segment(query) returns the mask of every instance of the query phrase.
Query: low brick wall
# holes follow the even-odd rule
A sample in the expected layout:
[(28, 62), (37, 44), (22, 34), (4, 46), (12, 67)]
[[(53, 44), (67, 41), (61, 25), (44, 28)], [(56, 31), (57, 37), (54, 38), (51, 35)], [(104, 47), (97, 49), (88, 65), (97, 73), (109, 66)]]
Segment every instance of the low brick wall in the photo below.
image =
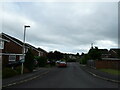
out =
[(95, 65), (96, 69), (106, 68), (109, 69), (119, 69), (120, 71), (120, 60), (97, 60), (96, 62), (95, 60)]

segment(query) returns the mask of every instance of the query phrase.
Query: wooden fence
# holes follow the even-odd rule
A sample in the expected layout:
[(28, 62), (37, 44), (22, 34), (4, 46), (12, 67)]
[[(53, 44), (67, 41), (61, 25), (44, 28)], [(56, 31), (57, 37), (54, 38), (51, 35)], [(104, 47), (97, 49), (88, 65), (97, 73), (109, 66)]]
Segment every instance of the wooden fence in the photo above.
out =
[(95, 60), (97, 61), (92, 60), (88, 60), (87, 65), (94, 68), (99, 69), (105, 68), (106, 69), (116, 69), (120, 70), (120, 60)]

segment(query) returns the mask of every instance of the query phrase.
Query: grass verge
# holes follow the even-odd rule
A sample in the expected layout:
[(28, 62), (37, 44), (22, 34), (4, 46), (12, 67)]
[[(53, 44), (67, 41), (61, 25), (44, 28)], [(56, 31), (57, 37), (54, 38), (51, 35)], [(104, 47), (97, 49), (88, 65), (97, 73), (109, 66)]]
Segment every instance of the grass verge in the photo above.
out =
[(120, 70), (110, 69), (98, 69), (101, 71), (106, 72), (110, 74), (116, 75), (120, 75)]

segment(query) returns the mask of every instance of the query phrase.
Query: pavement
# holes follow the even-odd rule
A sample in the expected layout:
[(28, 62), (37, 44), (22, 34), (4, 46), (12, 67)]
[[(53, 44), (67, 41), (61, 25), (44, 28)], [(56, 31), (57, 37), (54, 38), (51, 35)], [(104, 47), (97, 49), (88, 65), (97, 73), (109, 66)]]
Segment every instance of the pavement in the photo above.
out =
[(90, 66), (80, 64), (80, 66), (83, 70), (96, 77), (109, 81), (117, 83), (120, 83), (120, 75), (113, 75), (106, 72), (103, 72), (91, 67), (88, 67)]
[(51, 68), (36, 68), (38, 69), (34, 69), (33, 72), (29, 73), (26, 73), (22, 75), (19, 75), (12, 77), (4, 79), (2, 79), (2, 85), (3, 89), (5, 87), (11, 86), (17, 84), (23, 83), (28, 81), (39, 77), (49, 72)]

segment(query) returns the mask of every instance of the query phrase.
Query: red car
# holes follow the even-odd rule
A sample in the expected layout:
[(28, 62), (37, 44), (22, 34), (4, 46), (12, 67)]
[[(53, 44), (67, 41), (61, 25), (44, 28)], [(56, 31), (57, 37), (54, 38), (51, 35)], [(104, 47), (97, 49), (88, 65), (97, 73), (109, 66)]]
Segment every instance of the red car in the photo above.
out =
[(60, 63), (59, 61), (58, 67), (67, 67), (67, 63), (65, 61), (61, 61)]

